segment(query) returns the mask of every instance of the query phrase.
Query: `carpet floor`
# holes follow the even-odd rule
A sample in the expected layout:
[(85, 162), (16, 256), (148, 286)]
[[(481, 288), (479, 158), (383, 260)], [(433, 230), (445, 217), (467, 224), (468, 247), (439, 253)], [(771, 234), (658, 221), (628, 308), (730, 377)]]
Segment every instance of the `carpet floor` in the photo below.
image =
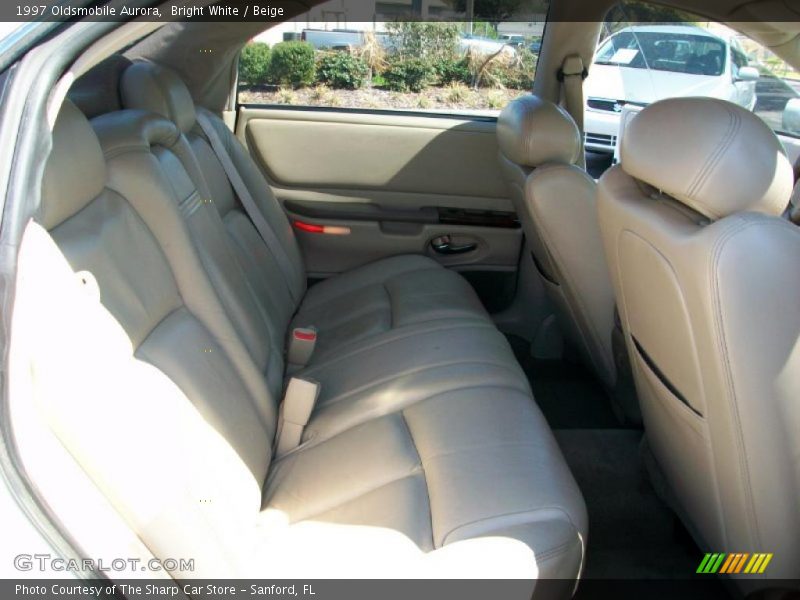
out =
[[(536, 401), (549, 423), (586, 501), (589, 519), (589, 533), (585, 573), (576, 598), (624, 597), (721, 599), (729, 597), (721, 583), (715, 578), (706, 578), (698, 588), (695, 571), (703, 555), (677, 518), (658, 496), (649, 479), (640, 452), (642, 429), (624, 427), (613, 413), (608, 395), (598, 380), (583, 366), (563, 361), (543, 361), (530, 358), (527, 342), (519, 338), (509, 337), (516, 355), (531, 384)], [(664, 582), (654, 589), (651, 585), (638, 591), (635, 586), (644, 580)]]

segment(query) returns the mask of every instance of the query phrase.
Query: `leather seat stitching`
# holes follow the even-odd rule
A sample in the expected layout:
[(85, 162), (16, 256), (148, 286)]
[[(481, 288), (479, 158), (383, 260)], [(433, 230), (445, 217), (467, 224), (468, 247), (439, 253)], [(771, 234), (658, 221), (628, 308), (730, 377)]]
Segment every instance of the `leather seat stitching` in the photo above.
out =
[[(539, 443), (531, 441), (520, 441), (518, 442), (501, 442), (494, 444), (489, 444), (475, 445), (468, 447), (458, 448), (430, 455), (428, 458), (433, 459), (444, 458), (458, 454), (469, 452), (478, 451), (483, 452), (497, 449), (510, 448), (536, 448), (541, 447)], [(486, 388), (495, 386), (477, 386)], [(503, 386), (496, 386), (501, 388)]]
[[(564, 269), (558, 268), (563, 283), (567, 283), (566, 287), (575, 304), (580, 307), (580, 315), (573, 314), (573, 320), (579, 324), (579, 328), (582, 333), (587, 333), (594, 343), (602, 350), (601, 355), (601, 359), (604, 364), (602, 370), (608, 373), (614, 373), (614, 368), (612, 362), (608, 360), (608, 355), (611, 351), (603, 342), (600, 338), (599, 334), (591, 324), (591, 319), (587, 317), (588, 310), (580, 294), (575, 294), (575, 287), (571, 276), (564, 272)], [(559, 253), (546, 231), (536, 225), (538, 233), (545, 241), (545, 250), (558, 260), (552, 261), (555, 265), (559, 265), (563, 264)], [(594, 363), (595, 360), (595, 352), (588, 348), (590, 357)], [(571, 309), (572, 303), (567, 302), (570, 313), (574, 313)], [(535, 224), (537, 219), (533, 219)]]
[(560, 545), (535, 555), (536, 562), (544, 562), (563, 554), (573, 546), (576, 540), (572, 539), (564, 542)]
[[(519, 374), (515, 367), (503, 363), (484, 360), (456, 360), (454, 361), (444, 361), (437, 363), (411, 368), (399, 373), (394, 373), (391, 375), (365, 384), (360, 387), (349, 390), (345, 393), (331, 397), (322, 401), (320, 408), (332, 406), (340, 401), (366, 391), (373, 388), (411, 375), (415, 375), (436, 369), (462, 365), (486, 365), (510, 371), (519, 376)], [(455, 389), (465, 389), (463, 386)], [(516, 389), (511, 386), (507, 386), (512, 389)]]
[(425, 465), (408, 421), (405, 414), (404, 410), (400, 410), (399, 415), (404, 426), (407, 432), (412, 445), (417, 455), (418, 463), (423, 476), (423, 481), (425, 489), (427, 500), (429, 522), (430, 526), (431, 545), (432, 549), (437, 547), (435, 542), (433, 516), (433, 506), (431, 500), (426, 469)]
[[(348, 352), (344, 352), (339, 354), (335, 357), (321, 364), (312, 364), (308, 369), (304, 370), (304, 374), (309, 374), (314, 373), (323, 368), (325, 368), (349, 358), (368, 352), (372, 352), (380, 347), (391, 343), (395, 341), (418, 335), (422, 332), (418, 330), (407, 332), (403, 332), (403, 336), (393, 336), (389, 338), (378, 340), (368, 345), (360, 345)], [(425, 334), (434, 332), (449, 331), (460, 328), (467, 329), (479, 329), (496, 330), (491, 324), (476, 320), (475, 322), (467, 325), (463, 323), (459, 323), (426, 329)]]
[[(710, 176), (716, 166), (728, 150), (740, 129), (742, 122), (741, 118), (727, 107), (724, 103), (717, 103), (725, 109), (729, 117), (729, 124), (719, 143), (697, 175), (692, 183), (686, 193), (687, 200), (699, 190)], [(720, 218), (720, 214), (705, 203), (698, 202), (691, 200), (691, 204), (703, 206), (701, 212), (709, 214), (712, 218), (716, 219)]]
[[(431, 266), (421, 269), (410, 268), (394, 273), (386, 279), (378, 279), (374, 281), (370, 281), (354, 287), (343, 290), (339, 293), (327, 298), (322, 292), (316, 292), (316, 295), (323, 295), (323, 298), (318, 300), (312, 296), (303, 300), (301, 311), (313, 309), (330, 302), (338, 300), (345, 296), (352, 294), (356, 294), (371, 286), (383, 285), (390, 280), (411, 273), (438, 272), (445, 271), (444, 268)], [(375, 263), (369, 263), (361, 268), (365, 268)]]
[[(306, 450), (319, 446), (335, 438), (372, 421), (390, 417), (398, 412), (405, 410), (410, 407), (429, 401), (443, 395), (461, 391), (467, 389), (483, 389), (487, 388), (498, 389), (507, 389), (528, 397), (530, 391), (507, 386), (487, 384), (488, 385), (476, 386), (470, 385), (438, 391), (428, 396), (422, 397), (407, 404), (392, 412), (382, 413), (369, 416), (365, 419), (352, 424), (337, 431), (330, 432), (326, 437), (322, 438), (316, 436), (316, 431), (313, 430), (313, 420), (309, 426), (312, 431), (309, 438), (299, 448)], [(325, 410), (326, 406), (322, 406), (320, 411), (314, 413), (315, 417)], [(287, 456), (291, 456), (293, 454), (288, 454), (275, 460), (278, 461)]]
[[(388, 481), (383, 482), (358, 493), (352, 496), (350, 496), (322, 509), (295, 519), (289, 520), (292, 524), (304, 521), (312, 520), (317, 517), (337, 508), (347, 504), (381, 489), (396, 483), (416, 476), (422, 472), (421, 465), (417, 465), (412, 471), (399, 476)], [(269, 506), (264, 507), (269, 509)]]
[(719, 275), (719, 261), (725, 245), (737, 234), (753, 226), (758, 225), (768, 227), (784, 226), (784, 222), (769, 222), (743, 221), (722, 234), (715, 243), (710, 260), (710, 279), (712, 296), (714, 303), (714, 329), (717, 334), (715, 342), (723, 359), (726, 386), (729, 390), (727, 395), (730, 413), (733, 415), (737, 433), (736, 438), (737, 454), (742, 475), (745, 481), (744, 489), (748, 512), (753, 526), (757, 545), (761, 546), (761, 538), (758, 517), (752, 492), (752, 484), (750, 478), (750, 468), (741, 423), (729, 354), (722, 316), (722, 310)]
[[(365, 351), (372, 350), (386, 344), (423, 334), (451, 329), (480, 327), (484, 329), (493, 330), (492, 326), (481, 318), (473, 317), (448, 317), (444, 319), (432, 319), (416, 321), (397, 326), (392, 330), (386, 330), (379, 333), (376, 338), (365, 346), (363, 337), (354, 338), (341, 343), (335, 347), (336, 355), (335, 359), (327, 359), (332, 361), (342, 357), (347, 357)], [(324, 368), (330, 362), (318, 362), (323, 358), (331, 354), (333, 349), (323, 347), (317, 356), (315, 352), (316, 361), (307, 368)], [(423, 330), (419, 326), (429, 323), (440, 322), (444, 320), (451, 320), (455, 322), (435, 327), (427, 327)], [(346, 353), (351, 346), (350, 354), (342, 354), (343, 350)]]
[[(461, 529), (474, 525), (495, 520), (500, 520), (509, 517), (527, 514), (534, 515), (541, 512), (552, 511), (560, 512), (565, 518), (564, 520), (569, 523), (577, 533), (578, 529), (564, 509), (558, 506), (545, 506), (530, 510), (513, 511), (474, 520), (458, 525), (453, 528), (443, 537), (442, 546), (448, 544), (447, 539)], [(525, 522), (525, 524), (536, 523), (535, 519)]]

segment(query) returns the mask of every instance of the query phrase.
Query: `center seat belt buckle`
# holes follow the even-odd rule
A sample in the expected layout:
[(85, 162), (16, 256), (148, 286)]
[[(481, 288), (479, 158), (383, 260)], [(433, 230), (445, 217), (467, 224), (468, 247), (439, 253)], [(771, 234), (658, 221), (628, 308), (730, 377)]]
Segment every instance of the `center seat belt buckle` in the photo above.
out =
[(292, 377), (288, 383), (280, 409), (278, 428), (276, 437), (275, 452), (279, 457), (300, 445), (303, 433), (315, 406), (320, 390), (320, 384), (315, 381)]
[(295, 368), (301, 368), (307, 365), (314, 351), (317, 340), (317, 330), (313, 327), (299, 327), (293, 329), (291, 335), (288, 346), (287, 357), (287, 362)]

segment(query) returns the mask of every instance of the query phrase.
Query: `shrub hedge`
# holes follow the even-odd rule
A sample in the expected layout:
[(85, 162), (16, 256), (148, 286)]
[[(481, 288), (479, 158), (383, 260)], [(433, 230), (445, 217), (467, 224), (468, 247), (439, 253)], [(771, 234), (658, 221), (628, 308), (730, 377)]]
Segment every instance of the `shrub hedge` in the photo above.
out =
[[(370, 77), (370, 67), (362, 57), (346, 51), (319, 52), (309, 43), (297, 41), (275, 43), (271, 50), (267, 44), (255, 42), (246, 45), (240, 54), (239, 68), (241, 83), (248, 85), (274, 84), (296, 88), (320, 83), (334, 89), (360, 89)], [(406, 92), (420, 92), (431, 85), (448, 86), (458, 84), (517, 89), (531, 89), (537, 58), (535, 54), (521, 47), (514, 56), (497, 55), (486, 62), (486, 57), (469, 55), (463, 56), (445, 55), (434, 58), (410, 57), (395, 53), (389, 60), (382, 73), (374, 75), (373, 84), (383, 84), (388, 90)]]
[(259, 42), (248, 43), (242, 50), (239, 60), (239, 75), (242, 82), (251, 85), (258, 85), (268, 83), (269, 79), (270, 58), (271, 52), (268, 44)]
[(335, 89), (357, 89), (363, 86), (369, 74), (369, 68), (365, 61), (347, 52), (341, 50), (322, 54), (317, 61), (317, 81)]
[(430, 85), (435, 75), (434, 69), (428, 61), (417, 58), (411, 58), (404, 60), (391, 60), (382, 75), (386, 83), (386, 87), (391, 90), (404, 92), (408, 91), (415, 92), (420, 92)]
[(472, 76), (468, 58), (462, 58), (458, 59), (452, 58), (444, 58), (434, 62), (433, 68), (439, 80), (440, 84), (445, 85), (456, 83), (461, 83), (465, 85), (471, 85), (472, 81)]
[(315, 80), (316, 71), (315, 58), (315, 49), (311, 44), (299, 41), (288, 41), (275, 44), (272, 49), (270, 76), (271, 82), (282, 85), (289, 85), (296, 87), (311, 85)]

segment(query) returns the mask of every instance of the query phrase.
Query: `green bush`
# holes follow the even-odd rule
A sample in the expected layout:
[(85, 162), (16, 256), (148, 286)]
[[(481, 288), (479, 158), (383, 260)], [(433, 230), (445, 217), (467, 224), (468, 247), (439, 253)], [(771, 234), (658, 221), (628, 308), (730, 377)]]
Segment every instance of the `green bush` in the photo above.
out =
[(245, 45), (241, 52), (239, 60), (239, 75), (241, 82), (253, 85), (263, 84), (267, 82), (269, 78), (270, 56), (271, 52), (269, 47), (266, 43), (256, 42)]
[(313, 46), (309, 43), (297, 41), (279, 42), (272, 49), (270, 72), (270, 78), (272, 82), (282, 85), (289, 85), (296, 87), (311, 85), (315, 79), (315, 51)]
[(447, 85), (455, 83), (461, 83), (467, 85), (471, 85), (472, 81), (472, 74), (470, 68), (469, 62), (467, 58), (456, 59), (452, 58), (444, 58), (434, 62), (433, 68), (439, 80), (442, 85)]
[(405, 91), (420, 92), (424, 89), (429, 86), (435, 75), (434, 69), (426, 60), (415, 58), (404, 60), (394, 60), (390, 62), (382, 75), (386, 83), (386, 87), (391, 90), (405, 92)]
[(347, 52), (341, 51), (336, 51), (329, 53), (322, 54), (317, 63), (317, 81), (336, 89), (357, 89), (363, 86), (365, 81), (369, 74), (369, 68), (365, 61)]

